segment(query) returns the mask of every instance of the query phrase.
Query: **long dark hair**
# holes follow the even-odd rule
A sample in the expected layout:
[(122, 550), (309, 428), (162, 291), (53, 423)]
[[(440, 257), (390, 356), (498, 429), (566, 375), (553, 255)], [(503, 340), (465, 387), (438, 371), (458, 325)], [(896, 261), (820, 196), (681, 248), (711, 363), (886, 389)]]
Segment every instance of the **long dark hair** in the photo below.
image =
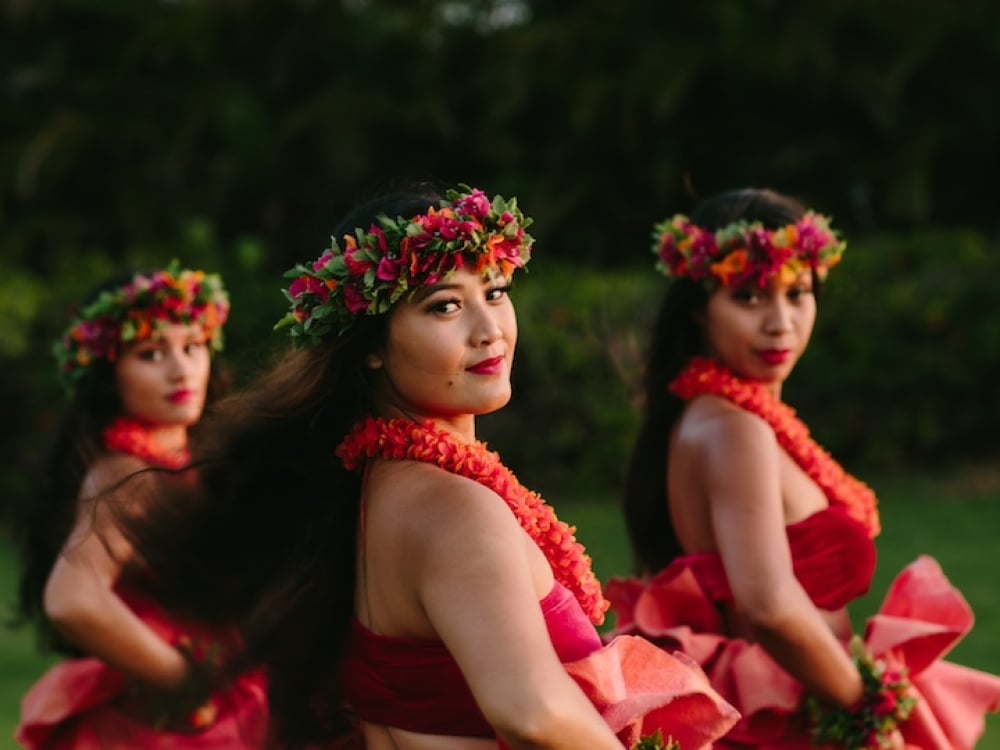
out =
[[(639, 427), (627, 471), (624, 498), (624, 513), (636, 572), (652, 574), (662, 569), (683, 552), (675, 533), (669, 510), (667, 489), (668, 447), (671, 433), (684, 408), (684, 402), (668, 393), (667, 387), (693, 356), (703, 353), (703, 335), (697, 319), (707, 306), (708, 294), (703, 285), (685, 278), (670, 280), (653, 328), (642, 381), (642, 409)], [(691, 220), (703, 229), (716, 230), (737, 220), (760, 221), (767, 229), (776, 229), (796, 221), (805, 213), (805, 207), (794, 199), (771, 190), (747, 188), (723, 193), (703, 201), (691, 215)]]
[[(36, 491), (23, 503), (15, 517), (15, 536), (18, 542), (19, 564), (18, 596), (14, 623), (30, 623), (35, 626), (41, 646), (68, 655), (79, 655), (79, 651), (55, 633), (44, 613), (43, 592), (53, 566), (75, 523), (78, 497), (83, 480), (94, 461), (104, 453), (103, 431), (114, 418), (122, 414), (122, 406), (115, 383), (113, 364), (98, 359), (75, 385), (61, 414), (53, 437), (43, 459), (36, 468)], [(205, 405), (209, 405), (228, 387), (229, 373), (218, 361), (213, 361)], [(83, 307), (97, 300), (100, 294), (131, 282), (137, 271), (118, 275), (103, 282), (85, 297)]]
[[(272, 742), (286, 749), (332, 740), (352, 729), (340, 687), (340, 665), (353, 607), (361, 477), (344, 469), (333, 450), (359, 419), (371, 412), (374, 377), (365, 360), (387, 339), (388, 315), (360, 316), (342, 336), (331, 335), (318, 345), (291, 349), (241, 391), (222, 400), (203, 421), (192, 446), (193, 464), (199, 478), (195, 489), (173, 481), (137, 517), (127, 514), (122, 523), (145, 564), (156, 573), (154, 593), (165, 606), (209, 622), (237, 624), (244, 640), (241, 666), (263, 665), (267, 668)], [(431, 191), (387, 195), (356, 208), (335, 230), (335, 238), (370, 225), (377, 215), (415, 216), (439, 201)]]

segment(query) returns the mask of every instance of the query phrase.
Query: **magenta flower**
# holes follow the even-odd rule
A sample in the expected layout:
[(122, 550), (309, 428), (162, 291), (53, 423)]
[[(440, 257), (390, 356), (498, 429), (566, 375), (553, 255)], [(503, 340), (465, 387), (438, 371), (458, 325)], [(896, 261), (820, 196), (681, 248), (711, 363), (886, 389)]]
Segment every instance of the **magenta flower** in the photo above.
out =
[(399, 278), (404, 262), (402, 258), (391, 259), (388, 257), (383, 257), (378, 264), (376, 272), (376, 278), (382, 281), (394, 281)]
[(353, 252), (345, 252), (343, 256), (349, 275), (356, 278), (362, 277), (374, 263), (363, 257), (361, 248), (354, 247)]
[(365, 299), (361, 290), (353, 284), (346, 284), (342, 286), (344, 298), (344, 302), (347, 309), (353, 316), (367, 311), (369, 307), (369, 302)]
[(320, 258), (313, 262), (312, 267), (313, 271), (318, 273), (330, 263), (334, 257), (334, 252), (332, 249), (328, 249)]
[[(486, 218), (490, 211), (491, 207), (490, 201), (481, 190), (476, 189), (454, 204), (456, 211), (462, 214), (474, 216), (480, 219)], [(505, 223), (501, 216), (500, 223)]]
[(323, 282), (314, 276), (304, 275), (293, 281), (289, 288), (289, 294), (297, 300), (308, 294), (319, 298), (321, 302), (325, 304), (329, 298), (329, 290)]
[[(484, 273), (502, 262), (506, 273), (513, 267), (522, 267), (530, 257), (531, 236), (523, 230), (531, 223), (519, 210), (514, 200), (506, 201), (499, 196), (492, 201), (481, 191), (462, 186), (465, 192), (448, 191), (447, 198), (423, 214), (409, 218), (383, 216), (366, 230), (344, 236), (342, 244), (336, 243), (311, 264), (298, 266), (285, 276), (293, 280), (286, 292), (293, 306), (276, 327), (289, 327), (294, 335), (316, 341), (332, 329), (341, 335), (349, 328), (355, 315), (384, 313), (399, 297), (400, 291), (440, 282), (456, 269), (465, 267), (474, 256), (473, 268)], [(336, 324), (312, 326), (309, 322), (317, 314)]]

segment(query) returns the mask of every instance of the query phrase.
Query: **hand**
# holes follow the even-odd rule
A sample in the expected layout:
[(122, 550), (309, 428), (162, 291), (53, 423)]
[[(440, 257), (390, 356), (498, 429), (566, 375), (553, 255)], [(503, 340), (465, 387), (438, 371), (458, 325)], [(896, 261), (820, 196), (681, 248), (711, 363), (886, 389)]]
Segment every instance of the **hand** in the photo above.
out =
[(217, 717), (218, 708), (212, 695), (220, 688), (222, 667), (221, 648), (213, 642), (205, 645), (185, 636), (175, 645), (187, 664), (187, 671), (182, 681), (174, 688), (164, 688), (137, 681), (132, 682), (127, 688), (121, 702), (121, 707), (144, 723), (157, 729), (183, 733), (195, 733), (213, 724)]
[(888, 750), (905, 750), (906, 744), (901, 732), (897, 728), (888, 736)]

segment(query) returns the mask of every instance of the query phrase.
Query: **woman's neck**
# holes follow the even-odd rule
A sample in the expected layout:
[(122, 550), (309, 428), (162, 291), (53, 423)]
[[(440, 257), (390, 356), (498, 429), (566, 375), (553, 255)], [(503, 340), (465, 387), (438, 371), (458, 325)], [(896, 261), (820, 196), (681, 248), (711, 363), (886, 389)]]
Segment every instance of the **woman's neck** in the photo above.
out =
[(375, 410), (374, 416), (390, 419), (400, 418), (416, 422), (430, 422), (438, 428), (455, 434), (466, 442), (472, 442), (476, 441), (475, 415), (467, 413), (452, 415), (428, 414), (412, 409), (406, 409), (393, 404), (385, 404)]
[(187, 446), (188, 442), (187, 427), (184, 425), (143, 425), (152, 439), (155, 440), (156, 444), (166, 451), (175, 452), (183, 451)]

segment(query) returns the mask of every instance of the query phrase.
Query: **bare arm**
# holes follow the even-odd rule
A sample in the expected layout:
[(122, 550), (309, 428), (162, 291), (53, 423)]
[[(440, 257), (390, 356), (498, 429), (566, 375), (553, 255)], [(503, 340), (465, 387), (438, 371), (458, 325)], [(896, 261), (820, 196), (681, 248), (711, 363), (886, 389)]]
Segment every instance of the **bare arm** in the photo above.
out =
[(703, 439), (704, 480), (709, 500), (712, 528), (734, 597), (737, 614), (747, 621), (754, 637), (783, 668), (805, 685), (808, 692), (846, 707), (862, 696), (861, 679), (847, 654), (794, 575), (785, 527), (779, 468), (779, 448), (772, 432), (764, 423), (750, 415), (731, 411), (710, 420)]
[(431, 490), (433, 509), (420, 527), (429, 530), (416, 541), (414, 582), (428, 621), (454, 656), (482, 712), (510, 748), (593, 749), (621, 750), (621, 744), (575, 682), (568, 676), (552, 646), (538, 602), (551, 586), (551, 572), (542, 554), (532, 545), (507, 507), (495, 494), (469, 481), (448, 476), (444, 486)]
[[(49, 576), (44, 593), (44, 608), (47, 616), (60, 634), (87, 654), (97, 658), (133, 677), (163, 688), (177, 687), (188, 672), (186, 662), (179, 652), (160, 638), (137, 617), (114, 592), (114, 586), (132, 550), (113, 524), (107, 509), (91, 500), (80, 500), (75, 525)], [(100, 460), (91, 471), (84, 483), (81, 495), (87, 497), (140, 466), (131, 460), (111, 457)]]

